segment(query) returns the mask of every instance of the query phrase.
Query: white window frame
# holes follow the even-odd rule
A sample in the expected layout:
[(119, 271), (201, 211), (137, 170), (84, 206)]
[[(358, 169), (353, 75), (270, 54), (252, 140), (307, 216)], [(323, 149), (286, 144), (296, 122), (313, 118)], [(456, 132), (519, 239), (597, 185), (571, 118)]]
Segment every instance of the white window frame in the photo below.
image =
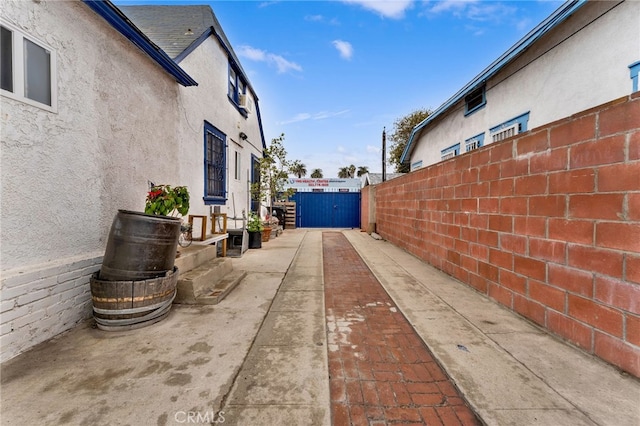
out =
[(460, 143), (456, 143), (456, 144), (442, 150), (441, 151), (441, 161), (444, 161), (452, 158), (459, 155), (460, 153)]
[(477, 149), (483, 146), (484, 144), (484, 132), (465, 140), (465, 152), (469, 152), (473, 150)]
[[(46, 44), (11, 25), (1, 20), (0, 24), (12, 32), (12, 58), (13, 92), (1, 88), (0, 95), (46, 110), (52, 112), (57, 112), (57, 56), (55, 50)], [(25, 92), (24, 65), (24, 40), (26, 39), (49, 52), (50, 62), (50, 74), (51, 106), (23, 96)]]

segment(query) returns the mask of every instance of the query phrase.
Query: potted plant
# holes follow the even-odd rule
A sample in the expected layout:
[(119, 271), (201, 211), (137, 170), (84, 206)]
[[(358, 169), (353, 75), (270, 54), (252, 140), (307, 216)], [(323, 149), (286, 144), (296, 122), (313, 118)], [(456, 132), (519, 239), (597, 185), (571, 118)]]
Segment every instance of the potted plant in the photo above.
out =
[(247, 231), (249, 236), (248, 245), (249, 248), (261, 248), (262, 244), (262, 232), (264, 228), (262, 221), (258, 214), (254, 212), (250, 212), (247, 223)]
[(114, 281), (123, 280), (136, 280), (156, 277), (173, 270), (182, 220), (177, 215), (187, 215), (189, 208), (189, 193), (186, 187), (182, 186), (172, 187), (168, 185), (158, 185), (152, 186), (147, 195), (144, 213), (125, 210), (119, 210), (112, 225), (100, 273), (102, 279)]
[(187, 187), (183, 186), (172, 187), (168, 185), (152, 186), (146, 197), (145, 210), (145, 214), (168, 216), (175, 216), (178, 214), (184, 216), (188, 213), (190, 197)]
[(262, 241), (267, 242), (271, 239), (271, 235), (278, 236), (277, 232), (278, 228), (279, 221), (277, 217), (273, 216), (268, 216), (267, 220), (265, 220), (263, 224), (264, 228), (262, 236)]
[(187, 215), (189, 208), (189, 194), (187, 188), (182, 186), (173, 187), (166, 185), (152, 186), (146, 197), (145, 213), (120, 209), (113, 220), (101, 269), (90, 278), (90, 286), (95, 320), (98, 328), (112, 331), (136, 328), (152, 324), (163, 319), (168, 315), (177, 290), (178, 269), (174, 266), (182, 220), (174, 215)]

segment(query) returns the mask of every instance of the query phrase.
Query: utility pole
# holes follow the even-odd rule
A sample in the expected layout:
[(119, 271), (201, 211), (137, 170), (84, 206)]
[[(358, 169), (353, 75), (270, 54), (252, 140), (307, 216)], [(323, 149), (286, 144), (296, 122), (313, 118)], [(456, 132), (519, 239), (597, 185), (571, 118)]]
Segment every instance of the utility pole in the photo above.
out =
[(387, 128), (383, 127), (382, 138), (382, 182), (386, 182), (386, 129)]

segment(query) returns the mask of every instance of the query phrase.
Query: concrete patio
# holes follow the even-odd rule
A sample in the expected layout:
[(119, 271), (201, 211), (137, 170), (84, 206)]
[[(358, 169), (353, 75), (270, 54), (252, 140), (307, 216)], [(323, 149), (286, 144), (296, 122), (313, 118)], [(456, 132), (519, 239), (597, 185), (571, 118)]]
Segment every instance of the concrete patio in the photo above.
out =
[[(322, 261), (322, 234), (320, 230), (286, 230), (283, 235), (233, 260), (234, 269), (248, 272), (243, 281), (219, 304), (206, 306), (174, 305), (166, 321), (133, 331), (104, 332), (95, 328), (91, 320), (2, 364), (1, 424), (144, 425), (168, 425), (189, 423), (331, 425)], [(638, 425), (640, 421), (640, 381), (591, 356), (551, 336), (534, 325), (388, 243), (375, 240), (355, 229), (344, 233), (484, 423), (492, 425)]]

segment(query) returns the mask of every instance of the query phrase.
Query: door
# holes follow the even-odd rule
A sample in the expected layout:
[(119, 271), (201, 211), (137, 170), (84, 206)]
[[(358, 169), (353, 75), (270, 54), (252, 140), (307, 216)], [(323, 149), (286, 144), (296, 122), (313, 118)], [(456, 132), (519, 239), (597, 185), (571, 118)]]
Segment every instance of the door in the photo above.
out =
[(360, 228), (360, 192), (297, 192), (293, 198), (296, 203), (296, 227), (319, 228)]

